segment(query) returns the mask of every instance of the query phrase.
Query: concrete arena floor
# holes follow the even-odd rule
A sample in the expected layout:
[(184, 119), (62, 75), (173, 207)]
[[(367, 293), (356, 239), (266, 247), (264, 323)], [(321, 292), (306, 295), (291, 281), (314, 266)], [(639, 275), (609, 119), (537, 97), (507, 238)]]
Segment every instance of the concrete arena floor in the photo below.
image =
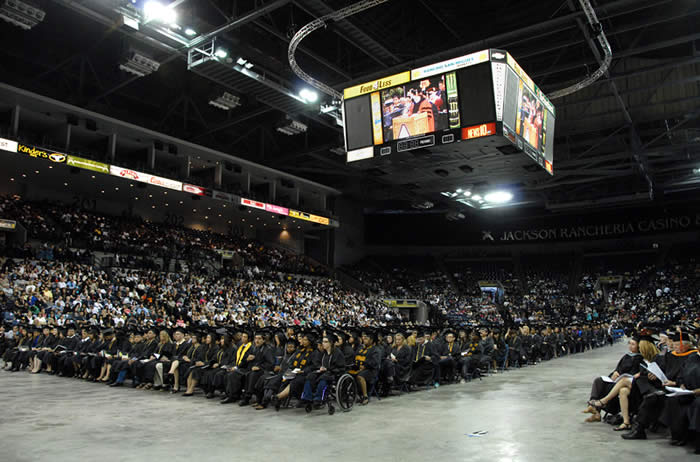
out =
[[(648, 441), (625, 441), (605, 423), (585, 424), (582, 411), (594, 377), (612, 369), (627, 347), (622, 342), (613, 346), (504, 373), (463, 385), (451, 385), (387, 399), (331, 416), (320, 410), (308, 415), (301, 409), (255, 411), (235, 405), (219, 405), (218, 400), (205, 400), (200, 393), (190, 399), (159, 392), (121, 388), (117, 389), (73, 379), (0, 371), (0, 460), (9, 462), (99, 460), (105, 461), (180, 460), (232, 461), (244, 459), (257, 461), (334, 460), (375, 460), (379, 461), (432, 460), (507, 461), (580, 461), (605, 460), (614, 455), (616, 462), (671, 459), (694, 460), (692, 449), (671, 447), (667, 438), (651, 434)], [(474, 431), (488, 431), (483, 437), (468, 437)]]

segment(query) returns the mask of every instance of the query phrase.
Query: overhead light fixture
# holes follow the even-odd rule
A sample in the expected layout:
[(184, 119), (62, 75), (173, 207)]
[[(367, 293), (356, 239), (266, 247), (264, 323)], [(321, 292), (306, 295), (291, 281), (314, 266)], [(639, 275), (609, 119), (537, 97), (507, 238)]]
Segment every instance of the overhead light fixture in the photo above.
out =
[(227, 57), (228, 56), (228, 52), (225, 49), (221, 48), (217, 48), (215, 51), (215, 56), (221, 59), (223, 59)]
[(318, 93), (312, 90), (306, 89), (307, 88), (300, 90), (299, 96), (307, 103), (315, 103), (318, 99)]
[(303, 133), (307, 131), (307, 125), (303, 123), (293, 119), (287, 118), (285, 122), (281, 125), (276, 128), (276, 130), (282, 133), (290, 136), (297, 135)]
[(254, 65), (254, 64), (250, 62), (249, 62), (244, 65), (244, 66), (246, 69), (250, 69), (255, 66)]
[(172, 24), (176, 23), (177, 15), (173, 8), (162, 4), (160, 2), (153, 0), (145, 2), (144, 9), (144, 18), (146, 22), (153, 21), (157, 21), (166, 24)]
[(209, 105), (213, 106), (226, 111), (233, 109), (241, 105), (240, 103), (240, 99), (238, 96), (231, 94), (225, 91), (222, 95), (216, 98), (209, 101)]
[(482, 200), (482, 197), (478, 194), (476, 194), (472, 196), (472, 199), (478, 201)]
[(239, 57), (236, 62), (237, 62), (238, 65), (242, 66), (246, 65), (248, 61), (245, 59), (241, 57)]
[(139, 77), (143, 77), (157, 71), (159, 69), (160, 63), (136, 51), (130, 51), (126, 58), (124, 60), (119, 66), (120, 69)]
[(513, 194), (509, 192), (505, 191), (495, 191), (485, 195), (484, 199), (489, 203), (500, 204), (508, 202), (513, 199)]
[(463, 194), (466, 198), (467, 197), (471, 196), (471, 191), (467, 190), (463, 192)]
[(198, 34), (197, 33), (197, 32), (191, 28), (186, 28), (184, 32), (186, 36), (192, 37)]
[(17, 0), (2, 0), (0, 4), (0, 19), (21, 28), (25, 30), (30, 30), (45, 19), (45, 12), (33, 5)]

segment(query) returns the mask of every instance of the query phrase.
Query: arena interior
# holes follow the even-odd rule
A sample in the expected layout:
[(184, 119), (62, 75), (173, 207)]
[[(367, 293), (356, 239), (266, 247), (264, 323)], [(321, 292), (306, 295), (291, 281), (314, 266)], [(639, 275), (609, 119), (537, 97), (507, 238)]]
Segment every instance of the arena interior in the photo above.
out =
[(699, 2), (691, 0), (561, 0), (480, 2), (451, 0), (1, 0), (0, 20), (0, 461), (271, 460), (482, 460), (486, 461), (697, 460), (700, 453), (700, 121)]

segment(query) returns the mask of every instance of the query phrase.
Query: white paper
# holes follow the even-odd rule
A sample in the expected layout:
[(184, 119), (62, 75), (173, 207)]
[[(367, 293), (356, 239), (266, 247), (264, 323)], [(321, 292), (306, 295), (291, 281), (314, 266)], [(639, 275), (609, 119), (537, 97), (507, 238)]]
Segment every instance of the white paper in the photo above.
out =
[(664, 373), (656, 362), (651, 362), (653, 363), (649, 363), (645, 366), (642, 367), (644, 367), (651, 373), (655, 376), (663, 383), (667, 382), (668, 380)]
[(664, 388), (668, 391), (672, 393), (665, 395), (668, 397), (680, 396), (685, 395), (690, 395), (694, 394), (694, 390), (687, 390), (677, 387), (672, 387), (668, 386)]
[(614, 380), (607, 376), (601, 376), (601, 378), (604, 382), (611, 383), (616, 383), (623, 379), (627, 377), (628, 378), (633, 379), (633, 375), (629, 374), (622, 374), (615, 380)]

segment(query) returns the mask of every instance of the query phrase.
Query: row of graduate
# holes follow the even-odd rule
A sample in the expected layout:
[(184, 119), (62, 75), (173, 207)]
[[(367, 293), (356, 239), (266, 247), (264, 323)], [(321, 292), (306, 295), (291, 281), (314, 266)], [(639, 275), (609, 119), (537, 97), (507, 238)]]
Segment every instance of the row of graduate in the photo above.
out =
[(519, 365), (581, 351), (606, 344), (611, 338), (603, 325), (580, 329), (545, 328), (540, 332), (525, 327), (510, 329), (503, 336), (499, 331), (475, 330), (468, 336), (466, 331), (420, 329), (404, 333), (373, 329), (349, 333), (338, 331), (300, 331), (289, 327), (286, 332), (261, 329), (253, 335), (241, 329), (209, 331), (179, 328), (172, 331), (152, 329), (131, 331), (128, 338), (112, 329), (83, 328), (79, 336), (74, 325), (61, 329), (44, 327), (30, 332), (20, 328), (11, 341), (1, 336), (0, 350), (7, 370), (17, 371), (23, 369), (36, 374), (44, 370), (49, 373), (108, 383), (114, 387), (121, 386), (130, 378), (132, 387), (179, 392), (184, 388), (183, 396), (192, 396), (199, 388), (211, 399), (220, 391), (223, 403), (238, 401), (242, 406), (253, 402), (259, 410), (290, 396), (319, 406), (323, 390), (347, 371), (356, 378), (361, 404), (365, 404), (373, 387), (377, 393), (387, 395), (396, 386), (432, 385), (459, 380), (467, 380), (486, 369), (510, 363)]

